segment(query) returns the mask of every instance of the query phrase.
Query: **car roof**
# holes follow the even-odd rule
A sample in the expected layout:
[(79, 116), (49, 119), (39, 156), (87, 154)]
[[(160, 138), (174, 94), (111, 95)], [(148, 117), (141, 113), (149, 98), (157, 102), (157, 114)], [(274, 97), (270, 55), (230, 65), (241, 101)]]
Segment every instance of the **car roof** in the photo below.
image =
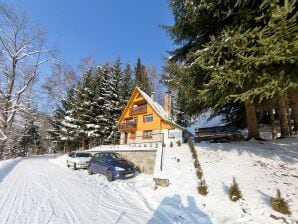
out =
[(86, 151), (73, 151), (70, 153), (83, 153), (92, 154), (90, 152)]

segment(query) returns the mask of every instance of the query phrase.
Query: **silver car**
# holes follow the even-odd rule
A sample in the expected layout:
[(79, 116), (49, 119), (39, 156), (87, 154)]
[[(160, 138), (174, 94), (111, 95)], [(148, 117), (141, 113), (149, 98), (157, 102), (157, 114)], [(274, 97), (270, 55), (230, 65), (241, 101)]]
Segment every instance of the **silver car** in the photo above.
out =
[(69, 154), (66, 160), (67, 166), (68, 167), (73, 167), (74, 170), (79, 169), (84, 169), (88, 167), (89, 161), (90, 160), (92, 156), (91, 153), (86, 152), (82, 151), (74, 151)]

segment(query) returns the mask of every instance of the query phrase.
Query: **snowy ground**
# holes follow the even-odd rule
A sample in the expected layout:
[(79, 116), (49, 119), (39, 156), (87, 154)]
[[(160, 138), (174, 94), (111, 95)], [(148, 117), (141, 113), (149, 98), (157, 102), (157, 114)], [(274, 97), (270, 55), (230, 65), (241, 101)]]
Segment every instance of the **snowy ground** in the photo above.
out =
[[(141, 174), (132, 179), (121, 181), (107, 182), (105, 177), (98, 175), (89, 176), (85, 170), (74, 171), (65, 167), (65, 156), (54, 159), (50, 155), (33, 157), (25, 159), (16, 159), (0, 162), (0, 224), (25, 223), (53, 223), (57, 224), (70, 223), (135, 223), (139, 224), (172, 223), (194, 224), (201, 223), (265, 223), (298, 223), (298, 138), (264, 142), (217, 143), (211, 144), (203, 143), (196, 146), (201, 164), (208, 187), (209, 192), (208, 196), (202, 196), (197, 193), (198, 180), (196, 176), (190, 151), (187, 145), (165, 149), (164, 162), (170, 182), (170, 187), (154, 190), (152, 176)], [(292, 212), (292, 216), (284, 216), (272, 210), (269, 203), (270, 196), (274, 196), (277, 188), (280, 188), (282, 194), (289, 203)], [(235, 176), (243, 195), (243, 199), (235, 203), (228, 200), (227, 189)], [(271, 215), (282, 218), (278, 220), (272, 218)]]

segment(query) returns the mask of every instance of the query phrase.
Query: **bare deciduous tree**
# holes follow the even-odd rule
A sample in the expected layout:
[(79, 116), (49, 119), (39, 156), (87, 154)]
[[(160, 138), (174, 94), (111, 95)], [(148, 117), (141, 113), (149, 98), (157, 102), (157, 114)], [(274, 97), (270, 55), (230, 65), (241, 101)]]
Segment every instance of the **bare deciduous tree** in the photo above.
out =
[(51, 74), (47, 79), (43, 85), (43, 90), (44, 90), (47, 97), (48, 101), (50, 101), (52, 107), (55, 108), (61, 104), (61, 100), (66, 98), (67, 90), (73, 86), (78, 80), (78, 76), (73, 69), (69, 66), (64, 65), (60, 64), (55, 64), (55, 65)]
[(4, 4), (0, 3), (0, 131), (2, 136), (0, 140), (0, 158), (2, 157), (4, 149), (17, 115), (21, 110), (25, 100), (24, 94), (30, 87), (33, 81), (37, 76), (40, 65), (48, 61), (49, 51), (44, 49), (44, 33), (36, 26), (29, 23), (26, 13), (17, 11), (16, 9)]

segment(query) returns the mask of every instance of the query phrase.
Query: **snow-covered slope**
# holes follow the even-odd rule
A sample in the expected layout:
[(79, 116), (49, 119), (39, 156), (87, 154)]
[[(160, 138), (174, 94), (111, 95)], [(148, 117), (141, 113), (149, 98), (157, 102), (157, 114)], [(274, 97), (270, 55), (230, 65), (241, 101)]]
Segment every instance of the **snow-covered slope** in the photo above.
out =
[[(166, 218), (170, 216), (178, 223), (246, 223), (283, 223), (283, 218), (289, 223), (293, 223), (298, 222), (298, 138), (291, 139), (287, 139), (263, 142), (252, 141), (248, 142), (242, 142), (210, 144), (197, 144), (196, 148), (206, 181), (208, 185), (209, 195), (203, 196), (198, 194), (196, 188), (199, 182), (196, 176), (190, 151), (187, 145), (182, 145), (182, 147), (166, 148), (164, 162), (166, 176), (170, 182), (169, 188), (160, 188), (153, 192), (148, 189), (142, 189), (142, 191), (151, 206), (156, 209), (156, 214), (160, 217)], [(281, 190), (283, 196), (288, 201), (292, 213), (289, 217), (274, 211), (270, 205), (270, 197), (275, 196), (277, 187)], [(234, 176), (239, 185), (244, 198), (237, 202), (230, 201), (228, 194), (228, 189), (232, 182)], [(272, 219), (271, 214), (280, 219), (278, 220)]]

